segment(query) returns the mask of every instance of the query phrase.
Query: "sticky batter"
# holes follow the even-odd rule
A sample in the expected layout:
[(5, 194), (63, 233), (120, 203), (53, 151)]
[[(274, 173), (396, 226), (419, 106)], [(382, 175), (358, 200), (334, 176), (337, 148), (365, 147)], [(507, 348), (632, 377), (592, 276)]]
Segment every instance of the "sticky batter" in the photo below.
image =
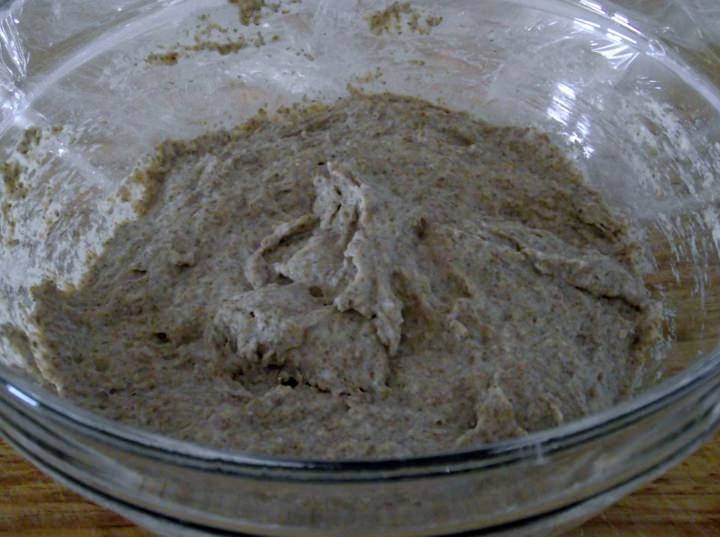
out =
[(232, 131), (213, 132), (192, 141), (165, 141), (148, 167), (136, 175), (147, 188), (138, 219), (119, 228), (78, 289), (60, 291), (49, 281), (34, 290), (49, 379), (61, 394), (111, 418), (180, 439), (262, 454), (324, 458), (373, 458), (458, 450), (551, 427), (613, 405), (630, 395), (659, 339), (660, 305), (648, 295), (639, 267), (639, 249), (622, 218), (615, 214), (544, 135), (533, 130), (493, 126), (417, 99), (386, 95), (353, 95), (328, 106), (316, 105), (259, 116)]

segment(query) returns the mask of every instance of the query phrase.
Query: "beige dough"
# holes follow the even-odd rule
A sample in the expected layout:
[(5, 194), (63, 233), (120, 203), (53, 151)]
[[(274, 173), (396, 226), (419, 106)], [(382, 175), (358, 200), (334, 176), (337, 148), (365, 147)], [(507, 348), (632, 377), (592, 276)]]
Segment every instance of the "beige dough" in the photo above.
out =
[(411, 455), (461, 449), (561, 424), (612, 405), (631, 395), (659, 338), (660, 306), (648, 296), (638, 265), (639, 251), (622, 219), (611, 211), (544, 135), (529, 129), (495, 127), (419, 100), (390, 95), (354, 95), (332, 105), (286, 110), (272, 118), (262, 115), (230, 132), (215, 132), (189, 142), (165, 141), (151, 165), (137, 176), (148, 188), (140, 218), (119, 228), (79, 289), (60, 291), (49, 281), (35, 289), (36, 311), (52, 382), (61, 394), (114, 419), (182, 439), (262, 454), (324, 458), (361, 458)]

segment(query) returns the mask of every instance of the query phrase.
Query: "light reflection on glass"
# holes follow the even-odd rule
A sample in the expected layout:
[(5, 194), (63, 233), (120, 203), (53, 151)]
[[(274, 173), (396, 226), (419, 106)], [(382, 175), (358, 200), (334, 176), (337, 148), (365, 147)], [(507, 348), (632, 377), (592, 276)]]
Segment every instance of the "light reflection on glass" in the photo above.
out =
[[(638, 56), (638, 52), (632, 45), (637, 45), (637, 41), (628, 36), (621, 33), (616, 30), (610, 28), (605, 30), (604, 34), (605, 42), (593, 43), (592, 51), (606, 58), (615, 69), (620, 69), (625, 68)], [(589, 32), (594, 32), (601, 29), (600, 25), (591, 22), (584, 19), (575, 18), (573, 22), (575, 28), (580, 31)], [(615, 14), (622, 21), (628, 21), (621, 14)], [(628, 28), (633, 28), (628, 23)]]
[(575, 91), (568, 85), (562, 82), (558, 82), (556, 86), (556, 92), (552, 99), (552, 103), (548, 109), (547, 113), (549, 117), (565, 126), (567, 126), (569, 120), (574, 106), (576, 95)]
[(599, 14), (604, 14), (604, 11), (602, 7), (599, 3), (589, 0), (580, 0), (580, 4), (585, 7)]
[(590, 158), (595, 151), (593, 147), (587, 142), (587, 138), (590, 133), (590, 119), (585, 115), (581, 115), (577, 121), (575, 126), (576, 128), (567, 138), (570, 143), (580, 145), (585, 158)]
[(570, 99), (573, 100), (576, 98), (576, 94), (575, 90), (566, 84), (561, 82), (557, 84), (557, 90), (561, 93), (566, 96)]
[(547, 114), (549, 118), (561, 124), (565, 129), (564, 135), (569, 143), (581, 146), (584, 157), (588, 158), (595, 152), (594, 148), (587, 142), (591, 127), (591, 122), (587, 115), (576, 113), (576, 106), (577, 92), (568, 83), (562, 82), (558, 82), (550, 105), (547, 110)]
[(578, 18), (574, 18), (573, 23), (576, 29), (583, 31), (592, 32), (600, 28), (600, 25), (584, 19)]
[(630, 43), (637, 44), (637, 41), (613, 29), (608, 29), (607, 34), (608, 38), (614, 41), (618, 42), (625, 41), (629, 41)]
[(9, 393), (21, 401), (34, 407), (37, 407), (38, 405), (37, 401), (27, 395), (10, 384), (6, 384), (6, 388)]
[(629, 19), (624, 15), (620, 13), (616, 13), (611, 17), (613, 21), (639, 35), (643, 35), (641, 31), (630, 23)]
[(638, 55), (637, 50), (624, 43), (616, 41), (600, 46), (593, 47), (593, 52), (601, 55), (607, 59), (611, 66), (615, 69), (625, 69)]

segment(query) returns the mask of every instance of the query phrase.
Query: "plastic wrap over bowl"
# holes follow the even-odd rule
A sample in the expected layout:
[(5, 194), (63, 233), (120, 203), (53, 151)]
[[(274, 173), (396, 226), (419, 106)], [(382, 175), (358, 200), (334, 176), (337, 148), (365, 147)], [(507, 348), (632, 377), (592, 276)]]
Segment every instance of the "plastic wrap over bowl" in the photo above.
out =
[[(372, 536), (483, 535), (534, 536), (556, 533), (579, 523), (687, 456), (714, 431), (720, 420), (720, 259), (720, 108), (718, 48), (720, 9), (715, 2), (548, 0), (415, 0), (413, 8), (443, 20), (427, 32), (371, 32), (365, 15), (390, 4), (365, 0), (283, 0), (276, 9), (266, 8), (257, 25), (242, 26), (237, 6), (224, 0), (110, 0), (102, 2), (40, 0), (7, 2), (0, 10), (0, 148), (9, 159), (28, 126), (40, 128), (41, 140), (22, 160), (22, 197), (5, 180), (0, 195), (0, 433), (26, 457), (62, 483), (162, 535), (355, 535)], [(30, 288), (48, 277), (64, 285), (76, 284), (117, 225), (136, 216), (131, 205), (138, 193), (130, 175), (157, 143), (168, 137), (191, 138), (212, 128), (238, 124), (264, 106), (272, 109), (308, 98), (329, 101), (346, 94), (349, 85), (368, 91), (389, 91), (425, 98), (500, 124), (534, 126), (551, 134), (605, 198), (635, 223), (650, 260), (646, 281), (668, 305), (671, 343), (666, 362), (657, 365), (660, 382), (631, 401), (563, 427), (466, 451), (422, 458), (339, 462), (273, 459), (208, 449), (125, 427), (91, 414), (53, 395), (37, 382)], [(233, 51), (191, 50), (199, 23), (231, 27), (251, 41), (263, 33), (262, 43)], [(184, 52), (161, 63), (146, 60), (174, 49)]]

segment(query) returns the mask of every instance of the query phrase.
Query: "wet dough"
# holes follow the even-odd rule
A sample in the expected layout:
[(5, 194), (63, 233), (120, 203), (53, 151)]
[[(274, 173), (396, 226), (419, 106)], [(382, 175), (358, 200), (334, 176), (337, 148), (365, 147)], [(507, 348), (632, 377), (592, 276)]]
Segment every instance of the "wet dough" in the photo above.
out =
[(149, 167), (137, 176), (148, 189), (139, 219), (120, 227), (79, 288), (61, 292), (49, 281), (34, 290), (49, 379), (61, 394), (114, 419), (179, 438), (263, 454), (332, 458), (394, 456), (458, 449), (554, 426), (615, 404), (630, 395), (659, 337), (660, 306), (648, 296), (638, 265), (639, 251), (626, 226), (543, 135), (533, 130), (493, 126), (420, 100), (389, 95), (354, 95), (331, 105), (285, 110), (271, 119), (264, 114), (230, 132), (215, 132), (189, 142), (166, 141)]

